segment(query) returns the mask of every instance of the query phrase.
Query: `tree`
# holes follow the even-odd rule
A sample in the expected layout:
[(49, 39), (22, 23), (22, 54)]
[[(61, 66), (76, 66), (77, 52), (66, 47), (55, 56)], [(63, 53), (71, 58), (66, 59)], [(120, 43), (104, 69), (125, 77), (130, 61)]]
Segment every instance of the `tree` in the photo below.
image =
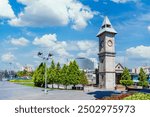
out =
[(88, 84), (88, 82), (87, 77), (84, 71), (81, 71), (80, 74), (80, 84), (84, 85), (83, 86), (83, 90), (84, 90), (84, 86)]
[(69, 74), (69, 78), (71, 82), (72, 86), (73, 84), (75, 88), (75, 84), (76, 85), (80, 83), (80, 70), (78, 65), (75, 60), (72, 62), (71, 61), (68, 68)]
[(4, 73), (4, 78), (9, 78), (9, 74), (7, 70), (5, 70)]
[(131, 76), (128, 69), (126, 68), (125, 68), (122, 74), (121, 78), (120, 83), (126, 87), (127, 90), (127, 86), (129, 86), (133, 84), (133, 81), (131, 80)]
[(58, 89), (61, 83), (62, 83), (61, 72), (60, 73), (61, 69), (59, 61), (56, 66), (56, 78), (55, 83), (58, 85)]
[(54, 61), (52, 60), (50, 68), (49, 68), (47, 73), (48, 81), (49, 84), (52, 84), (52, 88), (54, 88), (54, 86), (53, 86), (56, 80), (56, 69)]
[(67, 90), (67, 86), (71, 84), (71, 82), (69, 78), (69, 74), (68, 67), (65, 63), (64, 66), (62, 68), (60, 72), (61, 74), (62, 84), (65, 85), (65, 86)]
[(24, 71), (18, 71), (17, 74), (18, 77), (22, 77), (27, 76), (32, 77), (33, 73), (34, 72), (29, 72), (26, 70), (22, 70)]
[(33, 78), (34, 85), (40, 87), (44, 87), (45, 85), (45, 70), (46, 64), (42, 63), (41, 63), (38, 68), (34, 71)]
[(147, 76), (143, 69), (144, 68), (140, 68), (139, 79), (139, 83), (137, 84), (143, 87), (143, 88), (148, 86)]
[(27, 71), (25, 70), (21, 71), (19, 71), (17, 72), (17, 76), (21, 77), (26, 76), (27, 76)]

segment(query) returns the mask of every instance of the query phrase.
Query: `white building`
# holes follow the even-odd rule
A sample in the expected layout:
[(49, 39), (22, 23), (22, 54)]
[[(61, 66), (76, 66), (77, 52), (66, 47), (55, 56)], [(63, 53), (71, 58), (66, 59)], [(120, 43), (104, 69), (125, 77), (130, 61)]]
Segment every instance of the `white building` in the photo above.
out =
[(22, 69), (22, 71), (26, 70), (28, 72), (32, 72), (33, 70), (31, 66), (23, 66)]
[(139, 74), (140, 73), (140, 69), (143, 68), (143, 69), (147, 75), (150, 75), (150, 66), (139, 66), (141, 67), (134, 68), (132, 69), (132, 73)]

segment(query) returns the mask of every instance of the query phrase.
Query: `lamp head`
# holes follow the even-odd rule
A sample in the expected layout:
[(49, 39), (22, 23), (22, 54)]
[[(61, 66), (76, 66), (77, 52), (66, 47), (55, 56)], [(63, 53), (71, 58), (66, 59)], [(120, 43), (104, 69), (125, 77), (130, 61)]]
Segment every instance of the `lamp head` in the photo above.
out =
[(36, 55), (40, 56), (44, 53), (38, 52), (38, 54)]
[(50, 52), (48, 55), (48, 57), (52, 57), (53, 56)]

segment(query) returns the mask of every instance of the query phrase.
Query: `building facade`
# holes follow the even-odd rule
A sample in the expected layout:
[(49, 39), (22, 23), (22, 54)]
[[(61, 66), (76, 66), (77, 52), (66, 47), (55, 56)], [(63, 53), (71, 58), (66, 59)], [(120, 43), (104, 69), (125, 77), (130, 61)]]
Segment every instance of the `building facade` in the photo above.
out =
[(94, 66), (94, 62), (87, 58), (83, 57), (79, 57), (75, 59), (77, 63), (79, 66), (80, 70), (83, 70), (86, 74), (89, 84), (95, 84), (96, 82), (96, 76), (94, 72), (95, 72)]
[(93, 63), (90, 59), (83, 57), (79, 57), (75, 59), (78, 64), (80, 68), (80, 69), (87, 70), (94, 70), (94, 61)]
[(140, 69), (143, 68), (143, 69), (147, 75), (150, 75), (150, 66), (139, 66), (141, 67), (133, 68), (131, 72), (135, 74), (139, 74), (140, 73)]
[(116, 77), (116, 84), (120, 84), (121, 76), (123, 72), (124, 68), (119, 62), (115, 67)]
[(114, 38), (117, 33), (111, 24), (107, 16), (105, 17), (99, 32), (98, 32), (97, 36), (99, 39), (99, 54), (98, 52), (99, 60), (99, 87), (101, 88), (110, 89), (114, 89), (115, 85), (116, 85), (115, 80), (116, 80), (115, 77), (116, 73), (115, 75), (115, 38)]

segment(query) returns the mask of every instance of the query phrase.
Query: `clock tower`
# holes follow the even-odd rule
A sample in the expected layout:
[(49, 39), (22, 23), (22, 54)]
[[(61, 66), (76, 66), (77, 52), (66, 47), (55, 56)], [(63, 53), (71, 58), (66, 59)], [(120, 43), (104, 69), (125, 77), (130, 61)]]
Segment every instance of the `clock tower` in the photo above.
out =
[(107, 16), (105, 17), (99, 32), (98, 32), (97, 36), (99, 39), (99, 54), (98, 52), (99, 58), (99, 87), (101, 88), (110, 89), (114, 89), (115, 85), (115, 38), (114, 38), (117, 33), (111, 24)]

